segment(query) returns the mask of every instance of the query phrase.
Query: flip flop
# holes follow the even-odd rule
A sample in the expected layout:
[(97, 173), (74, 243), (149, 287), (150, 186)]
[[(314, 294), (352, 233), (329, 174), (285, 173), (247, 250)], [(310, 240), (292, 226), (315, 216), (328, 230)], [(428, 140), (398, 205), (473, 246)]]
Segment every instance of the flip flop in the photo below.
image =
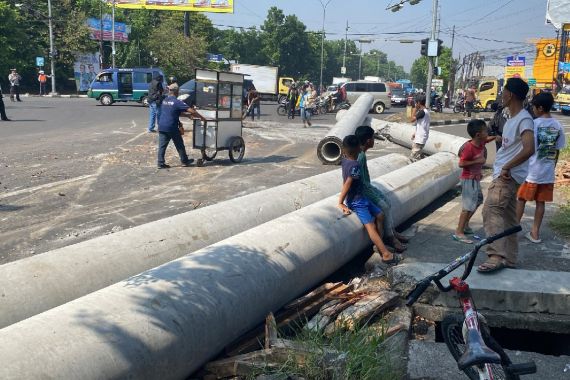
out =
[(510, 265), (503, 259), (499, 261), (487, 261), (478, 266), (477, 271), (480, 273), (491, 273), (496, 272), (502, 270), (506, 268), (516, 268), (512, 265)]
[(468, 227), (464, 229), (464, 234), (473, 234), (474, 232), (472, 228)]
[(543, 241), (540, 239), (534, 239), (532, 236), (530, 231), (523, 236), (531, 242), (535, 244), (539, 244)]
[(473, 244), (473, 241), (469, 239), (460, 237), (455, 234), (452, 234), (452, 239), (459, 242), (467, 244)]
[(397, 264), (400, 260), (397, 257), (394, 253), (392, 259), (388, 260), (386, 260), (382, 259), (382, 263), (386, 264), (387, 265)]

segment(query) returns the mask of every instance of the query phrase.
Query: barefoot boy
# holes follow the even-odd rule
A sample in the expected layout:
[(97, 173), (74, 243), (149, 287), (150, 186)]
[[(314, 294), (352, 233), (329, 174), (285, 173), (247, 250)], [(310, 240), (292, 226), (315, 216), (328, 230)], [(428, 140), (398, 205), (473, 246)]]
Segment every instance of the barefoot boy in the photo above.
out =
[(363, 189), (361, 175), (361, 168), (357, 158), (360, 148), (358, 140), (355, 135), (349, 135), (344, 138), (343, 143), (343, 148), (345, 156), (342, 160), (342, 168), (343, 184), (339, 199), (338, 207), (347, 215), (352, 212), (355, 212), (367, 231), (370, 238), (382, 257), (382, 261), (386, 264), (392, 264), (396, 263), (396, 259), (393, 253), (388, 250), (383, 243), (379, 231), (382, 231), (383, 215), (381, 209), (372, 203), (370, 200), (363, 196)]
[(534, 121), (535, 153), (529, 158), (529, 170), (525, 181), (520, 187), (517, 194), (517, 218), (519, 222), (523, 215), (526, 202), (535, 200), (536, 204), (534, 219), (532, 229), (524, 235), (526, 239), (537, 244), (542, 242), (539, 233), (545, 210), (545, 202), (552, 202), (555, 177), (555, 166), (557, 162), (560, 149), (564, 148), (566, 143), (564, 130), (559, 122), (551, 116), (550, 111), (554, 103), (553, 96), (549, 93), (543, 92), (538, 94), (533, 98), (532, 103), (534, 113), (537, 117)]
[(494, 137), (489, 138), (486, 123), (482, 120), (476, 119), (469, 122), (467, 126), (467, 131), (471, 139), (464, 144), (459, 154), (459, 166), (463, 169), (461, 174), (462, 200), (462, 209), (457, 228), (452, 238), (457, 241), (471, 245), (473, 242), (464, 235), (474, 233), (469, 226), (469, 221), (477, 209), (483, 202), (483, 196), (480, 183), (481, 179), (482, 167), (486, 163), (485, 150), (485, 143), (493, 141)]

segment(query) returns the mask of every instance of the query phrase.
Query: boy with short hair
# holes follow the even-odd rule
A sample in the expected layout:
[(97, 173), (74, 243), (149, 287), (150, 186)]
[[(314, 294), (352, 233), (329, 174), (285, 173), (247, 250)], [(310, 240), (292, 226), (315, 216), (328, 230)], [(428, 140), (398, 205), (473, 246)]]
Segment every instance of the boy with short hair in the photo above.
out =
[(483, 196), (480, 183), (482, 176), (482, 168), (486, 161), (485, 144), (494, 140), (494, 137), (489, 137), (486, 123), (483, 120), (475, 119), (469, 122), (467, 126), (467, 131), (471, 139), (463, 145), (459, 153), (459, 165), (463, 170), (460, 178), (462, 190), (462, 209), (456, 231), (452, 234), (452, 238), (457, 241), (471, 245), (473, 241), (467, 238), (465, 234), (472, 234), (473, 232), (469, 225), (469, 221), (477, 209), (483, 202)]
[(422, 157), (422, 151), (426, 143), (429, 136), (429, 131), (431, 119), (430, 118), (430, 112), (426, 107), (426, 98), (425, 94), (419, 94), (416, 99), (416, 104), (415, 113), (411, 121), (417, 125), (411, 138), (412, 140), (412, 145), (410, 159), (414, 162), (420, 160)]
[(530, 241), (537, 244), (542, 242), (539, 233), (545, 210), (545, 203), (553, 201), (553, 191), (555, 179), (555, 168), (559, 154), (559, 150), (565, 147), (566, 142), (564, 130), (559, 122), (551, 116), (550, 112), (555, 100), (551, 93), (543, 92), (535, 95), (532, 101), (533, 112), (537, 117), (534, 122), (535, 153), (530, 157), (528, 174), (525, 181), (520, 187), (517, 193), (517, 218), (520, 222), (524, 212), (526, 201), (536, 201), (536, 206), (532, 230), (523, 235)]
[(395, 255), (386, 248), (382, 241), (380, 234), (382, 230), (383, 216), (382, 210), (374, 204), (362, 194), (362, 188), (361, 167), (357, 160), (357, 157), (360, 150), (358, 140), (355, 135), (349, 135), (344, 138), (343, 143), (343, 148), (345, 156), (341, 163), (342, 167), (343, 185), (339, 198), (338, 207), (347, 215), (355, 212), (367, 231), (369, 236), (382, 258), (382, 262), (386, 264), (393, 264), (397, 262)]
[(374, 146), (374, 129), (369, 126), (358, 126), (355, 131), (355, 135), (357, 138), (361, 149), (357, 159), (360, 165), (362, 173), (361, 175), (363, 184), (363, 195), (375, 204), (380, 207), (384, 214), (384, 237), (389, 241), (387, 242), (395, 248), (396, 252), (401, 253), (405, 251), (407, 247), (403, 243), (407, 243), (408, 239), (397, 232), (395, 228), (391, 211), (391, 204), (387, 197), (383, 194), (381, 190), (371, 184), (370, 177), (367, 164), (366, 151)]

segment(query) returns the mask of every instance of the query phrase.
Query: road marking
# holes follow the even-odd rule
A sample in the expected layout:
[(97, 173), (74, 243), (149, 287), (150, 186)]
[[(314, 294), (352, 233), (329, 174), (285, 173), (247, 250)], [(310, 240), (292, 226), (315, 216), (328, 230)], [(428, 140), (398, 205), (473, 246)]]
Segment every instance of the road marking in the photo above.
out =
[(75, 182), (90, 178), (94, 176), (93, 174), (89, 175), (85, 175), (65, 180), (53, 182), (41, 185), (34, 187), (23, 189), (0, 195), (0, 199), (2, 199), (18, 195), (27, 193), (34, 192), (48, 188), (55, 187), (69, 183)]

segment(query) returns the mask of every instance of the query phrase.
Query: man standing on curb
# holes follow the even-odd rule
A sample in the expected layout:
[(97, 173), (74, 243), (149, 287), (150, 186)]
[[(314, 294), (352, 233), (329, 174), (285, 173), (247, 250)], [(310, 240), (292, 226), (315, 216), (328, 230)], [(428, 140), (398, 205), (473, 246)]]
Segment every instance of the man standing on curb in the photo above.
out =
[[(502, 104), (509, 109), (510, 119), (505, 123), (502, 136), (502, 148), (497, 152), (493, 170), (493, 180), (489, 188), (482, 212), (484, 229), (487, 236), (492, 236), (519, 224), (516, 213), (516, 196), (519, 185), (525, 181), (528, 173), (528, 159), (534, 154), (534, 125), (532, 117), (523, 107), (523, 103), (529, 90), (529, 86), (521, 78), (508, 78), (502, 96)], [(480, 265), (477, 270), (481, 273), (490, 273), (506, 268), (514, 268), (517, 262), (518, 250), (518, 236), (514, 234), (491, 243), (487, 247), (488, 260)]]
[(49, 76), (45, 74), (43, 70), (40, 70), (39, 73), (38, 77), (38, 81), (40, 86), (40, 90), (39, 95), (41, 96), (46, 95), (46, 87), (47, 79)]
[(182, 166), (189, 166), (194, 160), (188, 158), (185, 148), (184, 142), (179, 128), (180, 124), (179, 115), (187, 116), (190, 118), (197, 117), (203, 121), (207, 120), (192, 108), (189, 108), (187, 104), (177, 98), (179, 90), (178, 85), (172, 84), (169, 87), (169, 95), (162, 103), (162, 110), (158, 125), (159, 138), (158, 141), (158, 157), (157, 168), (162, 169), (171, 168), (165, 162), (165, 154), (170, 140), (172, 140), (178, 152)]
[(416, 125), (415, 131), (411, 138), (413, 142), (411, 152), (410, 158), (412, 162), (419, 161), (422, 157), (422, 151), (426, 143), (429, 136), (429, 131), (431, 120), (429, 111), (426, 107), (426, 94), (419, 94), (416, 99), (416, 105), (415, 114), (412, 118), (412, 122), (417, 124)]
[(148, 95), (149, 115), (149, 123), (148, 127), (147, 132), (151, 133), (155, 133), (155, 126), (158, 122), (160, 118), (161, 114), (161, 104), (162, 102), (164, 89), (163, 88), (163, 75), (158, 75), (150, 82), (149, 87)]
[(5, 106), (3, 100), (3, 98), (2, 89), (0, 85), (0, 117), (2, 121), (10, 121), (10, 120), (7, 116), (5, 110)]
[(16, 101), (21, 102), (21, 100), (19, 94), (19, 88), (21, 77), (17, 72), (18, 71), (14, 68), (15, 69), (11, 69), (11, 73), (9, 74), (8, 78), (10, 85), (10, 95), (11, 101)]

